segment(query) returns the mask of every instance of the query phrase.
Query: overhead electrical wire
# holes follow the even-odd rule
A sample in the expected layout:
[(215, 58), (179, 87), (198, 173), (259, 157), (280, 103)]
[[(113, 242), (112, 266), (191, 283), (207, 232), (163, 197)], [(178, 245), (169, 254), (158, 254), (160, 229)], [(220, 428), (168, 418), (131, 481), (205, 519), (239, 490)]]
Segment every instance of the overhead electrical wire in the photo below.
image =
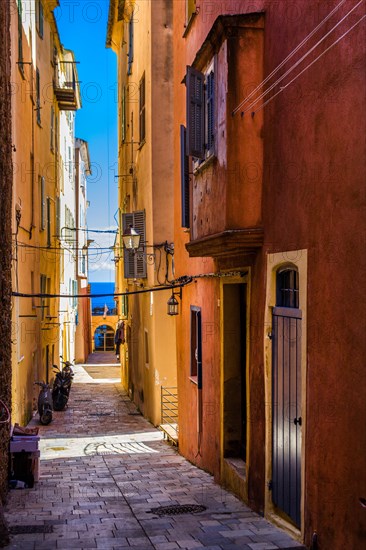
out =
[(254, 114), (258, 112), (262, 109), (276, 97), (281, 93), (308, 69), (324, 55), (333, 47), (339, 42), (360, 23), (366, 18), (366, 15), (364, 15), (353, 25), (325, 50), (309, 64), (299, 73), (291, 80), (265, 102), (256, 109), (253, 113)]
[(247, 112), (251, 111), (252, 107), (262, 99), (274, 88), (303, 61), (307, 57), (344, 21), (364, 0), (360, 0), (357, 5), (356, 5), (327, 33), (295, 63), (268, 88), (247, 106), (242, 113), (244, 116)]
[(121, 292), (115, 292), (91, 294), (61, 294), (39, 293), (28, 293), (12, 292), (12, 295), (25, 298), (95, 298), (117, 296), (126, 296), (166, 290), (171, 290), (175, 288), (183, 288), (197, 279), (207, 278), (212, 279), (212, 278), (241, 277), (247, 274), (247, 271), (242, 271), (211, 273), (206, 273), (195, 275), (185, 275), (177, 278), (168, 285), (163, 285), (140, 290)]
[[(232, 112), (233, 116), (264, 86), (286, 63), (321, 27), (345, 2), (347, 0), (342, 0), (317, 26), (289, 55), (251, 92)], [(261, 99), (268, 93), (300, 63), (330, 34), (361, 4), (365, 0), (360, 0), (338, 23), (307, 52), (293, 65), (282, 75), (267, 89), (250, 104), (242, 113), (242, 115), (249, 111), (251, 107)]]
[(272, 76), (278, 72), (287, 61), (308, 41), (321, 27), (346, 1), (347, 0), (341, 0), (341, 2), (320, 22), (314, 30), (309, 33), (295, 49), (290, 52), (286, 58), (265, 78), (242, 102), (234, 109), (232, 114), (235, 115), (239, 111), (243, 104), (247, 102)]

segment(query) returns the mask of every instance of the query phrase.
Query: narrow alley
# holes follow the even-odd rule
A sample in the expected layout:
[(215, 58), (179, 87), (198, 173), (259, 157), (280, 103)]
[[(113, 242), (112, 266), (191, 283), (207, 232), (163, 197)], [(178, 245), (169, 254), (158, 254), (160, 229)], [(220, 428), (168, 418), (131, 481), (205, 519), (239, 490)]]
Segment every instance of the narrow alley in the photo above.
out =
[[(106, 549), (131, 547), (137, 550), (165, 550), (203, 548), (214, 550), (267, 550), (281, 548), (303, 548), (300, 544), (256, 514), (231, 494), (218, 486), (210, 475), (192, 465), (179, 454), (176, 449), (163, 440), (162, 433), (141, 416), (122, 388), (119, 379), (120, 366), (111, 363), (115, 356), (111, 354), (94, 354), (88, 357), (88, 365), (75, 365), (75, 378), (67, 411), (55, 413), (51, 425), (40, 427), (41, 441), (40, 481), (31, 489), (11, 490), (5, 511), (11, 534), (11, 542), (8, 548), (43, 549), (102, 548)], [(163, 515), (155, 508), (175, 505), (191, 505), (203, 507), (199, 513), (171, 514)], [(38, 425), (38, 414), (31, 421), (30, 426)]]

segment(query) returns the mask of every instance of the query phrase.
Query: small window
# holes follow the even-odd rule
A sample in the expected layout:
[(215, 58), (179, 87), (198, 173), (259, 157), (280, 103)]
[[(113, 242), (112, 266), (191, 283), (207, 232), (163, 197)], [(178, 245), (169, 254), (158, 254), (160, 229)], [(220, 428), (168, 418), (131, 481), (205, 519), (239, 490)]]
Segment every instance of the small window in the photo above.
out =
[(122, 91), (121, 112), (121, 138), (122, 142), (124, 142), (126, 138), (126, 86), (123, 86)]
[(202, 338), (201, 315), (201, 309), (195, 306), (191, 306), (191, 346), (190, 369), (190, 377), (193, 381), (197, 383), (198, 389), (202, 389)]
[(41, 297), (41, 315), (42, 321), (45, 317), (46, 299), (44, 295), (45, 293), (46, 295), (47, 283), (47, 279), (46, 275), (41, 274), (40, 277), (40, 292), (42, 296)]
[(280, 269), (277, 273), (276, 290), (276, 306), (280, 307), (295, 308), (299, 308), (299, 279), (298, 270), (290, 268)]
[(45, 179), (43, 176), (39, 176), (39, 181), (40, 203), (40, 229), (42, 232), (45, 228), (46, 216), (46, 206), (45, 185)]
[(139, 141), (141, 146), (145, 142), (146, 136), (146, 128), (145, 105), (145, 72), (140, 80), (139, 91), (139, 137), (140, 137)]
[(40, 126), (41, 122), (41, 94), (40, 75), (38, 67), (36, 70), (36, 104), (37, 118), (37, 122)]
[(145, 328), (144, 331), (144, 335), (145, 353), (145, 364), (148, 368), (149, 364), (149, 339), (148, 332)]
[(128, 65), (127, 74), (130, 75), (132, 74), (132, 66), (134, 54), (134, 27), (133, 16), (133, 12), (129, 21), (128, 28), (129, 39), (128, 60)]
[(41, 39), (42, 38), (43, 40), (44, 30), (44, 17), (43, 6), (41, 0), (36, 0), (36, 28), (38, 33)]
[(55, 137), (54, 139), (55, 131), (55, 115), (54, 108), (55, 107), (51, 106), (50, 123), (50, 148), (52, 152), (54, 152), (55, 144)]

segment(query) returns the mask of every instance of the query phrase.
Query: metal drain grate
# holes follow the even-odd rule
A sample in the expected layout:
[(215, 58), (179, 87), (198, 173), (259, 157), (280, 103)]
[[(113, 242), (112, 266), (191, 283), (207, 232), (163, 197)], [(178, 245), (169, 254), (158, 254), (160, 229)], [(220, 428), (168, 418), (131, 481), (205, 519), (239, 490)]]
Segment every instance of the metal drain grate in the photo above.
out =
[(113, 413), (109, 412), (102, 412), (98, 413), (89, 413), (89, 416), (93, 416), (100, 417), (109, 416)]
[(45, 533), (52, 533), (53, 531), (53, 525), (15, 525), (17, 526), (13, 526), (9, 527), (9, 530), (10, 534), (15, 535), (22, 534)]
[(206, 507), (202, 505), (197, 505), (191, 504), (189, 505), (178, 505), (162, 506), (157, 508), (153, 508), (147, 513), (152, 513), (161, 516), (167, 515), (192, 514), (196, 514), (205, 511)]

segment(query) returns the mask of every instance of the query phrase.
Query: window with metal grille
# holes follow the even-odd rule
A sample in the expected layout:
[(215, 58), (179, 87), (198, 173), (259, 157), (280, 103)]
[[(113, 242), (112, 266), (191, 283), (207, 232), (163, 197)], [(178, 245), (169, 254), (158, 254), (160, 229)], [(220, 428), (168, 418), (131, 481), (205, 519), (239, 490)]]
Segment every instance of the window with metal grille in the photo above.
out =
[(123, 232), (124, 234), (131, 225), (141, 236), (139, 249), (135, 252), (124, 248), (124, 276), (126, 279), (133, 278), (146, 278), (147, 274), (146, 263), (146, 255), (144, 245), (146, 240), (145, 225), (145, 211), (134, 211), (136, 212), (122, 214), (122, 225)]
[(145, 105), (145, 72), (140, 80), (139, 89), (139, 142), (141, 146), (144, 143), (146, 138), (146, 128)]
[(281, 307), (295, 308), (299, 308), (299, 275), (297, 270), (293, 268), (285, 268), (278, 270), (277, 274), (276, 289), (276, 306)]

